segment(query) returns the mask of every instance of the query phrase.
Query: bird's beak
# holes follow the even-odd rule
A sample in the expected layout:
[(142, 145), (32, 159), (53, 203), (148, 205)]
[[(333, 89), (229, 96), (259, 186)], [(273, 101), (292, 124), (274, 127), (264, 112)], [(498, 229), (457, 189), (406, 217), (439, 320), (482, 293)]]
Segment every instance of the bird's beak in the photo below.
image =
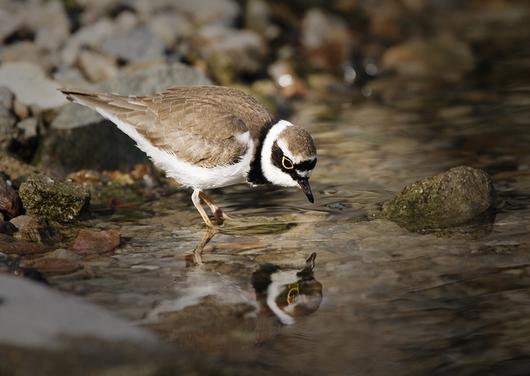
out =
[(311, 203), (314, 203), (314, 199), (308, 179), (302, 179), (304, 180), (299, 180), (298, 183), (301, 189), (305, 194), (308, 199)]

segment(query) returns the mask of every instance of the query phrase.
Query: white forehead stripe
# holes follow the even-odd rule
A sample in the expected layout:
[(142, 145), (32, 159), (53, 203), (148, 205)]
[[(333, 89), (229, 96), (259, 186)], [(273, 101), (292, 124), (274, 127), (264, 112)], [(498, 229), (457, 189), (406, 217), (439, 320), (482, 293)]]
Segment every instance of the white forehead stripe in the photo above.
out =
[(277, 167), (273, 165), (271, 161), (272, 149), (274, 142), (278, 140), (279, 135), (287, 128), (293, 126), (289, 121), (281, 120), (273, 125), (267, 134), (263, 143), (261, 154), (262, 170), (265, 177), (268, 181), (276, 185), (289, 187), (298, 185), (298, 183), (292, 179), (290, 175), (286, 174)]

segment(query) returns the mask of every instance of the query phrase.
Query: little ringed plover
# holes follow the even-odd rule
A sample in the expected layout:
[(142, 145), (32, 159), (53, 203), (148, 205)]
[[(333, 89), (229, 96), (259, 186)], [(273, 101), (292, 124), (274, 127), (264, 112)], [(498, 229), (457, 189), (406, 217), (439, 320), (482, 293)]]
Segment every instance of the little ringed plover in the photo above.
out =
[(203, 191), (209, 189), (223, 187), (245, 182), (252, 185), (271, 184), (288, 187), (299, 187), (311, 202), (315, 201), (308, 181), (317, 161), (316, 149), (313, 139), (307, 131), (284, 120), (277, 120), (254, 98), (237, 89), (218, 86), (188, 86), (170, 88), (161, 93), (150, 96), (128, 96), (61, 89), (69, 100), (91, 108), (115, 124), (122, 131), (134, 140), (139, 148), (147, 154), (156, 165), (181, 184), (193, 189), (192, 201), (206, 224), (214, 227), (201, 204), (201, 198), (208, 206), (220, 225), (227, 216)]

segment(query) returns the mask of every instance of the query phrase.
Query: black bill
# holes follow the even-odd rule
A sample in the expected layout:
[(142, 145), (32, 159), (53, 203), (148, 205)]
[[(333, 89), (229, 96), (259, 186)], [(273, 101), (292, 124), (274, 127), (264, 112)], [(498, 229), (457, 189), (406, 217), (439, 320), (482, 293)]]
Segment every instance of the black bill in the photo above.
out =
[(312, 193), (311, 188), (307, 179), (303, 179), (305, 180), (299, 180), (298, 182), (300, 186), (300, 187), (305, 194), (308, 199), (311, 203), (314, 203), (314, 198)]

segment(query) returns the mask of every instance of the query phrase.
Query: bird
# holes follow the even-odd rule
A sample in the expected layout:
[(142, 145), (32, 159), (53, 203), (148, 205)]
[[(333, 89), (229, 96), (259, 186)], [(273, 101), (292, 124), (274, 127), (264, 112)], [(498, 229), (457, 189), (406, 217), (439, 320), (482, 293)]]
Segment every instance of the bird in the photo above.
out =
[(317, 150), (313, 139), (307, 130), (288, 121), (276, 118), (255, 98), (236, 88), (212, 85), (208, 86), (175, 86), (150, 96), (128, 96), (111, 93), (92, 92), (63, 88), (59, 89), (70, 101), (92, 108), (115, 125), (135, 142), (137, 147), (147, 154), (154, 164), (181, 185), (192, 189), (191, 200), (208, 228), (216, 228), (202, 206), (201, 200), (209, 207), (218, 225), (231, 218), (205, 194), (205, 190), (245, 183), (254, 186), (270, 184), (278, 186), (300, 188), (310, 202), (315, 203), (309, 180), (317, 161)]

